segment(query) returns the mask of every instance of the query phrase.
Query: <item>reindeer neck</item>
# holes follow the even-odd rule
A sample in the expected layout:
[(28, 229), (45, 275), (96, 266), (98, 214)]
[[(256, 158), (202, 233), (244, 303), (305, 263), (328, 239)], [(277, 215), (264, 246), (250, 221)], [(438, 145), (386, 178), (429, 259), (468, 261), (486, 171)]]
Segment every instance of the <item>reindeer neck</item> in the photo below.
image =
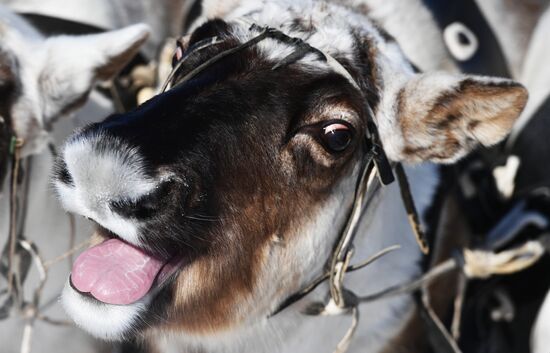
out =
[[(408, 281), (420, 273), (420, 264), (422, 255), (411, 231), (397, 185), (393, 184), (384, 189), (372, 210), (367, 211), (363, 217), (355, 243), (356, 252), (352, 262), (358, 262), (365, 259), (379, 250), (397, 243), (402, 248), (363, 269), (346, 276), (346, 286), (359, 294), (370, 294), (396, 284)], [(222, 352), (245, 351), (252, 350), (266, 352), (333, 352), (340, 339), (343, 337), (351, 322), (351, 316), (305, 316), (299, 312), (309, 303), (327, 299), (328, 285), (320, 287), (300, 302), (258, 326), (254, 332), (245, 333), (246, 339), (238, 340), (228, 351), (225, 347)], [(407, 295), (361, 305), (361, 317), (359, 327), (348, 352), (375, 353), (383, 352), (392, 341), (398, 339), (414, 310), (411, 297)], [(436, 166), (427, 164), (406, 168), (419, 212), (423, 215), (431, 204), (438, 181), (438, 174)], [(218, 352), (214, 346), (207, 352)]]
[[(397, 184), (392, 184), (384, 189), (378, 203), (374, 205), (376, 209), (367, 212), (364, 216), (355, 243), (356, 252), (352, 262), (358, 262), (386, 247), (397, 244), (402, 248), (375, 262), (364, 269), (348, 275), (346, 279), (347, 286), (358, 294), (370, 294), (396, 284), (406, 282), (421, 272), (420, 264), (422, 256), (408, 223)], [(362, 304), (360, 325), (349, 352), (377, 353), (382, 351), (390, 341), (395, 339), (405, 325), (414, 308), (411, 297), (407, 295), (368, 304)], [(300, 326), (295, 335), (285, 352), (301, 351), (322, 352), (332, 352), (338, 341), (343, 336), (351, 321), (349, 316), (337, 317), (296, 317), (300, 322)], [(431, 204), (438, 181), (438, 174), (435, 166), (426, 164), (406, 169), (418, 209), (422, 216)], [(319, 290), (317, 294), (322, 299), (327, 292), (326, 287)]]
[[(356, 252), (352, 262), (359, 262), (383, 248), (397, 244), (402, 248), (361, 270), (350, 274), (346, 278), (346, 286), (359, 294), (368, 294), (376, 292), (393, 285), (407, 281), (420, 273), (420, 263), (422, 256), (408, 223), (397, 185), (393, 184), (384, 188), (372, 210), (367, 211), (363, 217), (355, 243)], [(305, 316), (299, 311), (310, 302), (327, 299), (328, 287), (323, 285), (299, 302), (246, 332), (229, 332), (211, 339), (206, 346), (203, 341), (196, 341), (200, 352), (216, 353), (220, 352), (227, 353), (248, 351), (261, 352), (275, 352), (332, 353), (352, 321), (350, 316)], [(368, 304), (362, 304), (360, 324), (348, 353), (381, 353), (391, 341), (397, 339), (412, 313), (414, 308), (411, 297), (406, 295)], [(438, 173), (435, 165), (425, 164), (406, 169), (419, 212), (423, 214), (431, 204), (438, 181)], [(156, 346), (163, 352), (180, 352), (183, 344), (189, 348), (190, 337), (174, 337), (167, 340), (156, 340)]]

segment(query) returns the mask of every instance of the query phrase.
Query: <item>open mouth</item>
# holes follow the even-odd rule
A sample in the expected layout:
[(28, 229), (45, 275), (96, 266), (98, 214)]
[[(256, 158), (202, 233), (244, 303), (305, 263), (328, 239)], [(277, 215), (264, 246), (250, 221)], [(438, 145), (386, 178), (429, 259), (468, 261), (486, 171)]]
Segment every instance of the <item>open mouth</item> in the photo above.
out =
[(79, 292), (87, 294), (104, 303), (118, 305), (127, 305), (137, 302), (154, 289), (160, 288), (179, 266), (182, 260), (175, 257), (165, 259), (149, 254), (143, 250), (118, 238), (109, 238), (101, 243), (86, 250), (78, 256), (73, 265), (70, 280), (71, 285)]

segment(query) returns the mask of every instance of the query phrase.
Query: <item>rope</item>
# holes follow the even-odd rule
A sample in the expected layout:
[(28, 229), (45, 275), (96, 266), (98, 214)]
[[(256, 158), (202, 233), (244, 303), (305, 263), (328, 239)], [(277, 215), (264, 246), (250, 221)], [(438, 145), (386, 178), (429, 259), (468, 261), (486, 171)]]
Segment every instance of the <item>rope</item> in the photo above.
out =
[(23, 139), (18, 138), (14, 134), (10, 142), (9, 152), (12, 157), (12, 163), (10, 191), (10, 203), (9, 207), (10, 211), (8, 249), (8, 270), (7, 274), (8, 286), (8, 293), (12, 294), (14, 289), (14, 270), (13, 266), (16, 250), (17, 228), (17, 201), (18, 185), (20, 161), (20, 150), (24, 143)]
[(529, 267), (538, 261), (545, 252), (544, 246), (538, 241), (529, 241), (520, 247), (495, 253), (479, 250), (473, 250), (465, 249), (463, 253), (465, 262), (463, 268), (465, 274), (470, 278), (484, 279), (494, 275), (498, 275), (509, 274), (521, 271)]
[(419, 289), (424, 285), (446, 274), (458, 269), (461, 269), (468, 278), (483, 279), (496, 275), (510, 274), (522, 271), (535, 263), (544, 255), (545, 249), (543, 245), (540, 241), (530, 241), (521, 246), (510, 250), (503, 251), (496, 253), (491, 251), (464, 249), (462, 253), (462, 261), (455, 258), (451, 258), (441, 263), (434, 267), (419, 278), (412, 281), (390, 287), (379, 292), (364, 296), (359, 298), (359, 302), (371, 302), (383, 299), (413, 292)]
[[(277, 314), (294, 303), (303, 298), (317, 288), (322, 283), (330, 278), (330, 273), (326, 272), (311, 282), (310, 284), (300, 291), (296, 293), (283, 302), (270, 316), (271, 317)], [(400, 245), (394, 245), (383, 249), (362, 262), (357, 264), (348, 266), (346, 272), (352, 272), (365, 267), (384, 256), (400, 248)], [(318, 315), (324, 308), (325, 304), (319, 303), (314, 303), (315, 309), (307, 308), (305, 314), (310, 315)], [(317, 310), (319, 304), (321, 305), (320, 310)]]
[[(359, 318), (358, 304), (362, 303), (373, 302), (392, 297), (412, 293), (423, 289), (431, 282), (444, 275), (461, 268), (466, 278), (475, 278), (482, 279), (494, 275), (510, 274), (524, 270), (538, 261), (544, 254), (545, 248), (541, 241), (530, 241), (516, 248), (496, 253), (492, 251), (464, 249), (460, 258), (451, 258), (439, 264), (417, 279), (387, 288), (379, 292), (359, 297), (342, 286), (340, 296), (348, 306), (341, 308), (332, 296), (328, 304), (314, 302), (306, 308), (304, 313), (308, 315), (338, 315), (351, 313), (353, 317), (352, 324), (338, 345), (334, 353), (344, 353), (347, 349), (357, 327)], [(433, 322), (432, 327), (439, 331), (439, 335), (447, 341), (448, 345), (453, 352), (460, 352), (453, 337), (458, 335), (457, 330), (453, 328), (453, 336), (448, 332), (426, 302), (425, 293), (422, 300), (425, 313)], [(346, 256), (344, 271), (337, 267), (335, 278), (341, 279), (343, 273), (357, 270), (364, 267), (399, 247), (393, 246), (380, 251), (363, 263), (356, 265), (348, 265), (349, 261)], [(296, 297), (280, 307), (272, 316), (311, 292), (320, 284), (329, 278), (329, 274), (325, 273), (316, 280)], [(462, 297), (456, 305), (461, 308), (463, 299)]]
[(342, 270), (347, 268), (353, 254), (352, 247), (353, 240), (360, 220), (365, 200), (369, 201), (372, 197), (369, 198), (366, 193), (375, 189), (374, 180), (374, 170), (373, 157), (372, 153), (368, 153), (363, 162), (361, 173), (355, 192), (354, 199), (349, 217), (344, 230), (335, 250), (330, 265), (330, 294), (336, 305), (342, 309), (348, 306), (343, 299), (343, 282), (345, 271)]
[(357, 329), (359, 323), (360, 313), (357, 306), (352, 308), (352, 321), (351, 325), (341, 340), (338, 344), (334, 353), (345, 353), (348, 349), (352, 339)]
[(462, 353), (458, 345), (439, 318), (433, 309), (430, 303), (429, 293), (427, 287), (423, 285), (421, 293), (416, 294), (415, 298), (419, 307), (420, 315), (429, 331), (427, 332), (428, 338), (435, 352), (440, 353)]
[[(89, 244), (90, 240), (74, 246), (74, 242), (76, 230), (73, 215), (69, 217), (70, 236), (69, 241), (69, 250), (63, 254), (49, 261), (45, 262), (41, 256), (37, 247), (34, 243), (23, 236), (30, 178), (30, 159), (26, 158), (25, 174), (26, 178), (22, 184), (20, 174), (22, 168), (21, 148), (24, 144), (24, 140), (14, 135), (10, 141), (9, 152), (11, 158), (9, 198), (9, 219), (8, 238), (3, 253), (7, 258), (7, 265), (0, 261), (0, 273), (7, 278), (7, 288), (0, 290), (0, 295), (8, 296), (0, 308), (0, 320), (11, 318), (12, 313), (17, 312), (25, 321), (20, 349), (20, 353), (30, 353), (35, 323), (37, 319), (53, 325), (66, 325), (71, 323), (54, 319), (42, 314), (40, 305), (43, 289), (47, 280), (50, 267), (66, 258), (71, 259), (73, 254), (84, 246)], [(33, 290), (32, 298), (26, 300), (23, 296), (23, 285), (28, 273), (31, 263), (35, 265), (40, 280)], [(50, 149), (55, 158), (55, 149), (50, 146)], [(18, 310), (13, 312), (12, 307)]]
[(464, 273), (460, 273), (458, 281), (458, 285), (457, 294), (454, 301), (453, 313), (451, 327), (451, 332), (454, 340), (457, 341), (459, 340), (461, 335), (460, 326), (462, 322), (462, 315), (465, 298), (468, 287), (468, 279)]
[[(545, 247), (538, 241), (530, 241), (519, 247), (497, 253), (491, 251), (463, 249), (463, 262), (454, 258), (449, 259), (441, 263), (416, 280), (391, 287), (377, 293), (357, 298), (354, 293), (342, 287), (343, 296), (352, 299), (344, 300), (352, 307), (347, 310), (342, 309), (332, 298), (322, 310), (318, 310), (317, 314), (330, 315), (345, 314), (351, 312), (353, 316), (352, 324), (338, 345), (334, 353), (344, 353), (347, 349), (352, 338), (357, 328), (359, 316), (358, 305), (361, 303), (372, 302), (387, 298), (414, 292), (422, 289), (422, 304), (424, 312), (430, 322), (430, 327), (435, 331), (432, 335), (443, 341), (437, 344), (443, 346), (450, 352), (461, 353), (454, 338), (457, 334), (455, 329), (452, 335), (448, 332), (429, 304), (429, 300), (425, 288), (429, 283), (443, 275), (461, 268), (467, 278), (474, 278), (483, 279), (495, 275), (509, 274), (521, 271), (536, 263), (545, 253)], [(337, 269), (337, 279), (344, 272)], [(462, 299), (458, 305), (462, 306)], [(310, 314), (314, 313), (313, 309)]]
[[(88, 239), (78, 244), (73, 246), (68, 250), (64, 253), (56, 257), (55, 258), (44, 262), (44, 267), (47, 269), (59, 262), (65, 259), (69, 259), (71, 264), (72, 264), (73, 261), (71, 260), (73, 255), (78, 251), (86, 246), (90, 245), (92, 239)], [(71, 229), (71, 235), (74, 234)]]

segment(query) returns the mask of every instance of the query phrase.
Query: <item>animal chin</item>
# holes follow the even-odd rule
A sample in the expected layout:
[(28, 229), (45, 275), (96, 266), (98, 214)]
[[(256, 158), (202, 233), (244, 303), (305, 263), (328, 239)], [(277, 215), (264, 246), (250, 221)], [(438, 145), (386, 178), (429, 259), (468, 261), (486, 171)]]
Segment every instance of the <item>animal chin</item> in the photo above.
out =
[(76, 324), (97, 338), (116, 341), (134, 336), (143, 329), (145, 319), (149, 314), (153, 302), (173, 283), (181, 268), (185, 267), (187, 256), (178, 256), (162, 257), (151, 254), (146, 250), (123, 240), (100, 226), (92, 237), (93, 246), (80, 254), (73, 266), (71, 274), (64, 288), (61, 298), (61, 302), (66, 312)]
[(148, 253), (142, 249), (135, 246), (118, 238), (110, 238), (82, 252), (73, 264), (70, 280), (70, 284), (76, 291), (89, 296), (105, 304), (122, 305), (128, 305), (140, 301), (149, 293), (153, 294), (164, 286), (182, 263), (182, 259), (178, 257), (162, 258)]

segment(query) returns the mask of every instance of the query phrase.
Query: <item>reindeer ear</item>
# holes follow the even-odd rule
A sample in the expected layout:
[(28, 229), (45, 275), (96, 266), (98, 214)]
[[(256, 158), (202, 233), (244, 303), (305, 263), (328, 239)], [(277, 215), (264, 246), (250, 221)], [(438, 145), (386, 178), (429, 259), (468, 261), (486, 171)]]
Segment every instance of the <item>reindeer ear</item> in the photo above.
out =
[(97, 80), (106, 80), (116, 75), (136, 54), (149, 35), (149, 26), (138, 24), (121, 29), (93, 35), (67, 36), (58, 36), (48, 38), (45, 43), (45, 58), (42, 71), (39, 77), (39, 86), (44, 95), (45, 109), (45, 117), (46, 123), (61, 113), (65, 113), (84, 102), (89, 92)]
[(395, 118), (393, 126), (381, 130), (381, 137), (390, 159), (412, 163), (426, 161), (442, 163), (451, 163), (462, 157), (480, 144), (484, 146), (494, 145), (506, 137), (526, 103), (528, 95), (526, 89), (515, 81), (477, 76), (469, 76), (440, 73), (416, 75), (401, 88), (397, 94), (394, 107)]
[(49, 48), (47, 60), (53, 63), (62, 62), (66, 64), (59, 68), (61, 76), (63, 71), (73, 73), (77, 70), (81, 71), (85, 70), (93, 74), (94, 78), (103, 80), (108, 79), (117, 74), (137, 53), (142, 45), (148, 37), (150, 32), (149, 27), (143, 24), (137, 24), (120, 29), (92, 35), (62, 36), (51, 37), (46, 41)]

